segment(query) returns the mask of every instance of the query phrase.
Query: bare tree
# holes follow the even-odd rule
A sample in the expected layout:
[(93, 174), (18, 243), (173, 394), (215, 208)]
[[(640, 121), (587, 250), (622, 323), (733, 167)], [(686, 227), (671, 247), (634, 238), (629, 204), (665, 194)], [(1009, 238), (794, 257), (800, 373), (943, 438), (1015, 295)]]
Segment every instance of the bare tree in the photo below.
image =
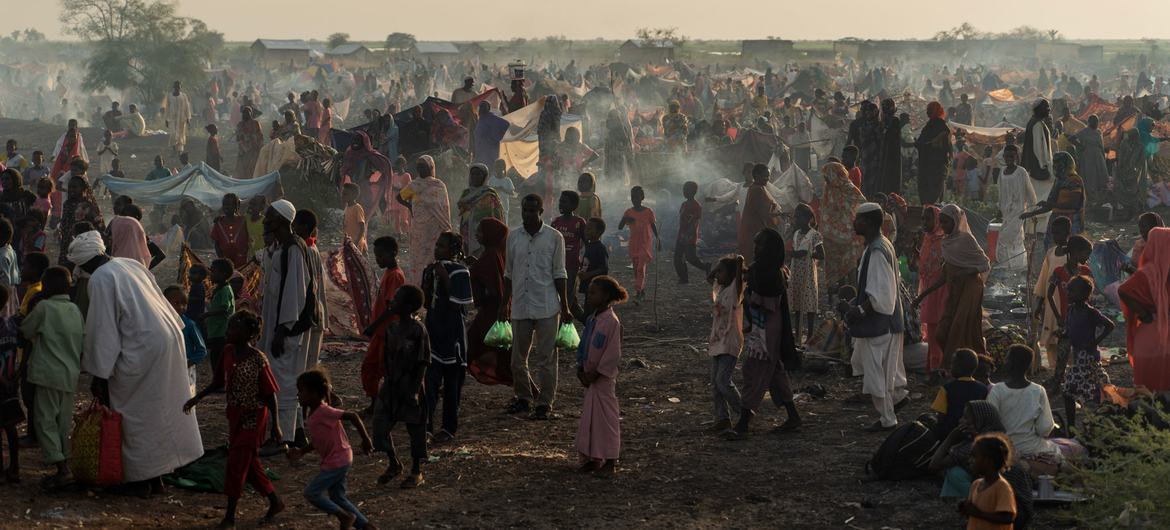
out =
[(671, 45), (675, 47), (680, 47), (688, 41), (688, 37), (684, 36), (679, 32), (677, 27), (669, 27), (667, 28), (639, 28), (636, 33), (636, 38), (641, 41), (648, 44), (659, 46)]
[(85, 40), (94, 41), (122, 41), (135, 29), (130, 21), (137, 13), (143, 12), (148, 8), (143, 0), (60, 0), (62, 9), (59, 19), (67, 31)]

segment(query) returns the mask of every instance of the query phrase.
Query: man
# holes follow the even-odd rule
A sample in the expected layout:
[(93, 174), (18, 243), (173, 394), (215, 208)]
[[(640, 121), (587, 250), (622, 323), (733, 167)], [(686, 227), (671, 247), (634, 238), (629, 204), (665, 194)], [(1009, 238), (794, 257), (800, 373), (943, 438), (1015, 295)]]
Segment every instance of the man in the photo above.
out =
[[(559, 323), (572, 321), (567, 293), (567, 273), (565, 265), (565, 248), (563, 236), (555, 229), (543, 222), (543, 202), (539, 194), (528, 194), (522, 201), (522, 230), (512, 230), (508, 236), (505, 265), (503, 297), (499, 317), (500, 321), (511, 318), (513, 328), (512, 367), (515, 397), (506, 410), (510, 414), (528, 412), (533, 401), (537, 404), (528, 419), (541, 420), (550, 419), (557, 386), (557, 355), (555, 340)], [(535, 352), (529, 352), (535, 341)], [(530, 374), (530, 364), (535, 366)]]
[(126, 115), (124, 119), (127, 120), (126, 129), (127, 135), (133, 137), (141, 137), (145, 135), (146, 127), (144, 118), (138, 111), (136, 104), (129, 104), (129, 114)]
[(119, 108), (119, 102), (111, 102), (111, 108), (102, 115), (102, 121), (105, 127), (113, 136), (116, 139), (126, 137), (126, 133), (121, 122), (122, 113)]
[(858, 207), (853, 224), (855, 232), (865, 239), (866, 247), (857, 274), (857, 298), (851, 303), (842, 301), (837, 310), (844, 312), (853, 338), (853, 364), (863, 369), (863, 393), (869, 395), (881, 417), (865, 430), (871, 432), (892, 430), (898, 424), (895, 412), (907, 397), (907, 380), (903, 363), (903, 311), (897, 286), (901, 285), (894, 247), (881, 233), (884, 212), (877, 203), (868, 202)]
[[(259, 348), (266, 353), (279, 389), (277, 419), (284, 437), (283, 444), (295, 442), (296, 433), (303, 430), (302, 415), (297, 401), (296, 378), (306, 370), (310, 329), (321, 323), (315, 321), (316, 292), (306, 242), (291, 230), (296, 214), (296, 207), (288, 200), (277, 200), (268, 207), (263, 220), (264, 231), (272, 236), (273, 243), (268, 247), (263, 276), (264, 288), (261, 314), (264, 326), (260, 338)], [(274, 454), (280, 452), (281, 446), (267, 445), (262, 454)]]
[(164, 100), (163, 114), (164, 122), (169, 138), (168, 142), (175, 155), (184, 151), (187, 140), (187, 135), (192, 115), (192, 109), (188, 96), (181, 92), (181, 85), (180, 81), (174, 81), (172, 92)]
[[(24, 172), (31, 166), (30, 161), (18, 152), (18, 142), (14, 139), (8, 139), (6, 142), (5, 153), (0, 156), (0, 163), (10, 169), (15, 169)], [(35, 184), (35, 181), (29, 181), (26, 174), (26, 183)]]
[(956, 106), (952, 121), (966, 125), (973, 125), (973, 117), (972, 108), (970, 104), (968, 95), (964, 93), (960, 97), (960, 103)]
[(499, 159), (500, 143), (511, 125), (508, 121), (492, 112), (491, 105), (488, 101), (480, 101), (478, 111), (478, 119), (473, 131), (474, 145), (473, 149), (475, 162), (487, 165), (495, 163)]
[(474, 83), (474, 78), (469, 76), (464, 79), (463, 86), (454, 90), (451, 96), (451, 101), (457, 105), (460, 105), (474, 98), (477, 94), (473, 87)]
[(90, 231), (75, 237), (68, 247), (68, 259), (90, 275), (88, 283), (89, 302), (86, 322), (83, 370), (94, 376), (93, 389), (95, 397), (122, 415), (122, 464), (125, 482), (138, 482), (141, 493), (161, 489), (160, 477), (201, 457), (203, 448), (196, 417), (181, 413), (184, 404), (191, 396), (184, 348), (183, 325), (178, 315), (164, 297), (153, 276), (143, 264), (131, 259), (108, 257), (99, 231)]
[(754, 164), (751, 170), (751, 179), (746, 192), (738, 230), (737, 243), (739, 254), (743, 255), (746, 263), (751, 263), (754, 256), (755, 245), (754, 241), (757, 234), (764, 228), (777, 228), (780, 222), (780, 208), (773, 196), (767, 188), (769, 181), (769, 168), (763, 164)]
[[(1031, 178), (1036, 197), (1048, 197), (1055, 180), (1052, 171), (1053, 154), (1051, 141), (1052, 137), (1048, 122), (1051, 112), (1049, 102), (1041, 97), (1035, 104), (1033, 108), (1033, 115), (1027, 125), (1022, 139), (1020, 164), (1028, 173)], [(1047, 226), (1048, 214), (1045, 214), (1037, 220), (1037, 231), (1043, 232)]]

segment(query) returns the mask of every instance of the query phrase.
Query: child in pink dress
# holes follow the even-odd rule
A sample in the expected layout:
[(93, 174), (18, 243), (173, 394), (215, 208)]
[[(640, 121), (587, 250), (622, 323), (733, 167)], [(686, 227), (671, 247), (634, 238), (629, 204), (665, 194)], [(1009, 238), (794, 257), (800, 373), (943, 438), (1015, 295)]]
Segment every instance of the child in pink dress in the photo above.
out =
[(588, 318), (578, 350), (578, 380), (586, 387), (576, 440), (576, 447), (582, 464), (578, 471), (585, 473), (613, 474), (620, 451), (620, 421), (619, 404), (616, 394), (616, 380), (621, 353), (621, 323), (611, 307), (628, 299), (627, 292), (611, 276), (600, 276), (591, 280), (587, 293), (587, 306), (596, 311)]
[(646, 197), (641, 186), (634, 186), (631, 190), (631, 199), (633, 206), (625, 211), (618, 227), (619, 231), (628, 225), (630, 229), (630, 237), (628, 251), (634, 268), (636, 300), (641, 301), (645, 296), (645, 280), (649, 263), (653, 260), (653, 253), (655, 245), (661, 251), (661, 243), (658, 237), (655, 215), (652, 209), (641, 205)]

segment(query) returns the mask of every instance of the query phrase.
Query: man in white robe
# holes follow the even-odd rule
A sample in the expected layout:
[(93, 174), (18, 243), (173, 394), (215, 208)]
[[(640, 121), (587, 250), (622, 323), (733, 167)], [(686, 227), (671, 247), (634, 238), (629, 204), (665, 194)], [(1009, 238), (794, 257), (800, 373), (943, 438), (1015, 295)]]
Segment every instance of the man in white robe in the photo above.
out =
[(855, 302), (842, 309), (846, 311), (853, 340), (854, 355), (863, 372), (863, 394), (869, 395), (880, 416), (880, 420), (865, 429), (870, 432), (890, 430), (898, 425), (895, 410), (908, 396), (906, 375), (903, 360), (903, 335), (904, 325), (899, 290), (900, 280), (893, 246), (881, 233), (884, 213), (877, 203), (865, 203), (858, 208), (854, 221), (855, 232), (866, 239), (866, 250), (858, 269), (858, 295)]
[(86, 321), (83, 369), (95, 378), (95, 395), (107, 394), (108, 406), (122, 415), (122, 452), (125, 482), (153, 481), (159, 487), (158, 478), (192, 462), (203, 455), (203, 447), (196, 416), (183, 413), (183, 405), (191, 397), (181, 320), (167, 301), (147, 268), (135, 260), (107, 257), (99, 231), (90, 231), (76, 237), (69, 247), (68, 258), (90, 274), (88, 285), (89, 304)]
[(169, 136), (168, 143), (176, 154), (184, 152), (187, 141), (188, 130), (192, 116), (191, 104), (187, 95), (181, 92), (181, 85), (180, 81), (174, 81), (172, 93), (167, 94), (163, 104), (163, 115), (167, 132)]
[[(292, 203), (286, 200), (272, 202), (264, 217), (264, 230), (273, 236), (273, 244), (266, 249), (267, 258), (264, 262), (262, 310), (263, 327), (258, 348), (266, 353), (278, 387), (278, 409), (277, 418), (286, 444), (296, 441), (298, 431), (303, 435), (303, 420), (297, 397), (296, 378), (307, 369), (307, 348), (310, 337), (309, 329), (299, 330), (297, 324), (307, 302), (312, 275), (306, 253), (307, 247), (304, 241), (292, 232), (291, 226), (297, 212)], [(275, 448), (266, 448), (265, 455)]]
[(1018, 148), (1014, 145), (1006, 145), (1003, 152), (1004, 164), (999, 180), (999, 205), (1003, 221), (996, 247), (997, 262), (1008, 271), (1017, 272), (1027, 270), (1027, 256), (1025, 250), (1025, 224), (1036, 222), (1023, 220), (1020, 216), (1030, 210), (1036, 203), (1036, 196), (1031, 179), (1026, 169), (1018, 165)]

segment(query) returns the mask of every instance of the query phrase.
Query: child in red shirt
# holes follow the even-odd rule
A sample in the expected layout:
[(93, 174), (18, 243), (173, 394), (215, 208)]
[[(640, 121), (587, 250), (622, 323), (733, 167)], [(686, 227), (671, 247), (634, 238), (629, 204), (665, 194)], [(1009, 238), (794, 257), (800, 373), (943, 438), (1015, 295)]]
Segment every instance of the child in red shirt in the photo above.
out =
[(631, 190), (631, 201), (633, 206), (625, 211), (618, 227), (619, 231), (627, 226), (631, 227), (628, 251), (634, 269), (636, 297), (635, 304), (645, 299), (645, 281), (649, 263), (653, 260), (653, 254), (655, 245), (661, 251), (661, 243), (658, 237), (655, 215), (652, 209), (641, 205), (646, 197), (642, 186), (634, 186)]
[(687, 284), (689, 280), (687, 264), (689, 264), (703, 270), (706, 275), (710, 269), (710, 265), (701, 261), (697, 254), (697, 245), (699, 225), (702, 215), (702, 206), (695, 199), (698, 189), (697, 183), (693, 181), (687, 181), (683, 187), (683, 194), (686, 200), (681, 204), (679, 212), (679, 227), (673, 259), (679, 284)]
[(397, 256), (399, 248), (397, 240), (391, 236), (383, 236), (374, 240), (374, 253), (377, 265), (384, 269), (377, 296), (372, 307), (373, 322), (362, 333), (370, 339), (366, 355), (361, 364), (361, 380), (364, 393), (372, 399), (367, 411), (372, 414), (374, 407), (374, 400), (384, 373), (383, 364), (386, 329), (397, 317), (390, 311), (391, 303), (397, 290), (405, 284), (405, 277), (397, 262)]
[(565, 250), (565, 266), (569, 283), (567, 287), (571, 307), (577, 305), (575, 283), (581, 260), (581, 253), (585, 240), (585, 232), (586, 220), (574, 213), (580, 203), (580, 196), (577, 192), (566, 190), (561, 193), (558, 206), (561, 215), (552, 220), (551, 226), (563, 235)]

